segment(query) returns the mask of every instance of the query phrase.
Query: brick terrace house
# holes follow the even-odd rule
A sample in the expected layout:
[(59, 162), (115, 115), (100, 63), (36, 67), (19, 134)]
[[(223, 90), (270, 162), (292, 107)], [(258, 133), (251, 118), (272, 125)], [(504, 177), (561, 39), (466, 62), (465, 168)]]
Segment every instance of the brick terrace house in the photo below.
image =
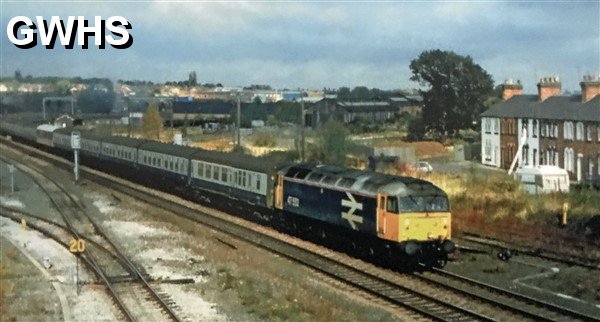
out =
[(482, 156), (482, 164), (508, 169), (523, 138), (523, 130), (526, 129), (526, 141), (518, 161), (518, 166), (555, 165), (567, 170), (572, 180), (579, 182), (600, 174), (600, 77), (585, 76), (581, 84), (581, 95), (561, 96), (561, 83), (557, 77), (543, 77), (537, 85), (538, 95), (524, 95), (522, 85), (518, 82), (507, 81), (503, 86), (502, 101), (481, 114)]

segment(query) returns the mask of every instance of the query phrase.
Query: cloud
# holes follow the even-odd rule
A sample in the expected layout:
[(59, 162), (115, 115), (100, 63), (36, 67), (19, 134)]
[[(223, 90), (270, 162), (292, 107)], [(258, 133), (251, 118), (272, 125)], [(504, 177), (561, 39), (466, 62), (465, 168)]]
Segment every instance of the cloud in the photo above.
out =
[(133, 25), (134, 46), (126, 50), (48, 50), (37, 48), (23, 51), (7, 44), (6, 34), (2, 38), (2, 75), (10, 75), (16, 68), (37, 75), (99, 76), (159, 81), (185, 79), (189, 70), (196, 70), (201, 81), (243, 85), (253, 83), (265, 83), (280, 87), (303, 87), (314, 88), (363, 85), (390, 88), (417, 86), (410, 82), (408, 64), (424, 50), (439, 48), (471, 56), (500, 82), (505, 78), (518, 78), (534, 84), (536, 74), (560, 74), (565, 88), (576, 89), (580, 72), (599, 72), (600, 24), (599, 3), (434, 2), (365, 3), (274, 2), (239, 2), (63, 3), (42, 3), (2, 3), (2, 25), (15, 15), (82, 15), (124, 15)]

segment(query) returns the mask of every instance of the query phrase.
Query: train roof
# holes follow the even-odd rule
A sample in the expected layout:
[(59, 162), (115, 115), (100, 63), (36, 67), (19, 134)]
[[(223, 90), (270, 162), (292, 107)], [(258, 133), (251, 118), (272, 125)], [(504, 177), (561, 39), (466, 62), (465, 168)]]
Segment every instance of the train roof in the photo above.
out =
[(283, 171), (286, 177), (302, 180), (316, 185), (323, 186), (335, 187), (370, 195), (375, 195), (378, 193), (384, 193), (390, 195), (406, 196), (411, 195), (447, 195), (444, 191), (438, 187), (427, 181), (411, 177), (391, 175), (336, 166), (308, 164), (299, 164), (287, 168)]
[(109, 143), (136, 148), (147, 151), (167, 154), (185, 158), (189, 158), (239, 168), (265, 173), (272, 174), (285, 165), (265, 157), (254, 157), (247, 154), (222, 152), (206, 150), (200, 148), (183, 146), (163, 142), (117, 136), (106, 135), (96, 132), (84, 130), (80, 131), (73, 128), (64, 128), (56, 130), (57, 132), (69, 135), (74, 131), (81, 132), (83, 138), (88, 138), (98, 140)]

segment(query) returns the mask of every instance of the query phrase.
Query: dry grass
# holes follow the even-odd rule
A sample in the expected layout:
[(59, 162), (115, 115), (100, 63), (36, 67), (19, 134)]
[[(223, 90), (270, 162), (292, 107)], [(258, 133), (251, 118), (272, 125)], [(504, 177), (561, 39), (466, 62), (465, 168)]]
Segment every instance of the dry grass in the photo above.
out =
[[(424, 179), (431, 181), (448, 193), (452, 205), (453, 221), (453, 233), (458, 234), (467, 232), (495, 238), (531, 247), (554, 250), (559, 252), (587, 256), (591, 258), (600, 258), (600, 254), (597, 250), (597, 243), (584, 237), (585, 224), (592, 216), (600, 214), (600, 192), (589, 190), (573, 191), (567, 194), (530, 195), (520, 190), (518, 182), (503, 174), (496, 174), (487, 176), (477, 175), (473, 172), (469, 174), (454, 175), (435, 173), (424, 176)], [(565, 227), (558, 226), (559, 218), (562, 213), (562, 206), (567, 201), (571, 207), (568, 216), (569, 224)]]

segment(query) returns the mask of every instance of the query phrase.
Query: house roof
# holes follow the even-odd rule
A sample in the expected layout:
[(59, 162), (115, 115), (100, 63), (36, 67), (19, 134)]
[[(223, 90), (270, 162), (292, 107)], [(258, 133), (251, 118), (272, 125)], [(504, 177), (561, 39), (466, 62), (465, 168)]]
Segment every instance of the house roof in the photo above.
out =
[(481, 114), (480, 117), (504, 117), (527, 118), (561, 120), (588, 121), (600, 122), (600, 94), (586, 102), (581, 102), (581, 95), (565, 96), (553, 96), (548, 98), (542, 102), (538, 102), (538, 95), (516, 95), (508, 100), (500, 102)]

